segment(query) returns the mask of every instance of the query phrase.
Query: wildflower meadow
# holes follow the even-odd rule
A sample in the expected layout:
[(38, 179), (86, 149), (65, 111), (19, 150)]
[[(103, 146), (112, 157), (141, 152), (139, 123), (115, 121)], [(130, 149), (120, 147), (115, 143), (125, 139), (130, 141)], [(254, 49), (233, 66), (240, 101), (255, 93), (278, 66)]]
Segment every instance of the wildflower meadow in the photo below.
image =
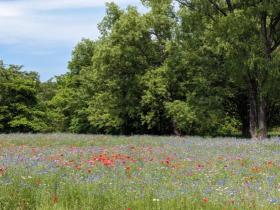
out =
[(43, 135), (19, 134), (11, 134), (9, 135), (0, 135), (0, 209), (68, 209), (91, 210), (106, 209), (110, 210), (163, 209), (215, 209), (228, 210), (265, 209), (280, 210), (280, 140), (277, 138), (261, 141), (231, 138), (170, 137), (135, 136), (131, 137), (60, 134)]

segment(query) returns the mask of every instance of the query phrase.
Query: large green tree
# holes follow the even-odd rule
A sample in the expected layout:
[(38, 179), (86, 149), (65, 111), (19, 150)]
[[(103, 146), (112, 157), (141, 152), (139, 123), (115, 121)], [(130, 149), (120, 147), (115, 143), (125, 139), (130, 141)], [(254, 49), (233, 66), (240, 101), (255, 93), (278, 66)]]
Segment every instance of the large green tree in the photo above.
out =
[(49, 101), (47, 105), (49, 112), (52, 116), (53, 120), (57, 125), (55, 130), (67, 132), (84, 133), (95, 132), (90, 124), (88, 118), (88, 114), (87, 110), (88, 106), (88, 102), (91, 97), (91, 93), (87, 91), (86, 84), (86, 78), (90, 75), (89, 70), (92, 65), (92, 56), (94, 55), (96, 43), (88, 39), (83, 39), (75, 48), (72, 53), (72, 58), (68, 65), (69, 69), (68, 73), (62, 76), (56, 77), (56, 91), (53, 97)]
[(204, 35), (205, 39), (205, 44), (216, 54), (221, 54), (223, 58), (228, 71), (239, 86), (243, 86), (247, 94), (249, 109), (248, 115), (249, 123), (249, 130), (252, 138), (258, 138), (262, 139), (267, 137), (267, 133), (268, 115), (274, 102), (270, 103), (271, 101), (272, 93), (277, 86), (271, 86), (276, 83), (272, 81), (277, 79), (278, 71), (280, 36), (280, 12), (279, 1), (260, 1), (242, 0), (238, 1), (226, 0), (177, 0), (183, 7), (187, 7), (189, 11), (198, 15), (204, 15), (204, 18), (207, 23), (207, 28)]
[[(89, 119), (92, 125), (98, 125), (99, 129), (109, 131), (114, 130), (123, 134), (137, 133), (141, 132), (140, 107), (140, 102), (142, 93), (141, 80), (142, 76), (154, 61), (155, 49), (149, 31), (148, 25), (144, 18), (134, 7), (130, 7), (125, 11), (117, 10), (115, 4), (110, 4), (107, 10), (113, 10), (107, 13), (111, 15), (105, 18), (103, 21), (112, 23), (102, 39), (98, 45), (97, 50), (93, 57), (93, 62), (91, 78), (95, 80), (91, 83), (96, 85), (94, 95), (89, 103)], [(107, 20), (111, 16), (112, 20)]]
[(21, 67), (12, 65), (5, 66), (1, 60), (0, 65), (0, 128), (0, 132), (37, 132), (46, 130), (46, 125), (44, 122), (44, 112), (39, 108), (37, 95), (39, 88), (39, 83), (40, 85), (38, 74), (34, 72), (25, 72), (21, 71)]

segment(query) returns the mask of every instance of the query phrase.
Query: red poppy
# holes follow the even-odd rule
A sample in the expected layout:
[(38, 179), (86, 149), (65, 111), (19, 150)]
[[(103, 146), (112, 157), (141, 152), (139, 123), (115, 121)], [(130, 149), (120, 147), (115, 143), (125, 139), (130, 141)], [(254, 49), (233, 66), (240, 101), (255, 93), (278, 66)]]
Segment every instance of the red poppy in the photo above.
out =
[(209, 201), (209, 199), (207, 198), (203, 198), (203, 202), (206, 203), (210, 202)]
[(76, 165), (78, 166), (75, 166), (76, 171), (77, 170), (81, 170), (81, 166), (80, 165)]
[(201, 164), (197, 164), (196, 167), (196, 169), (200, 170), (204, 168), (204, 165)]
[(102, 161), (105, 166), (109, 166), (113, 165), (113, 161), (109, 159), (106, 159)]
[(268, 161), (267, 163), (267, 167), (270, 168), (274, 166), (273, 161)]

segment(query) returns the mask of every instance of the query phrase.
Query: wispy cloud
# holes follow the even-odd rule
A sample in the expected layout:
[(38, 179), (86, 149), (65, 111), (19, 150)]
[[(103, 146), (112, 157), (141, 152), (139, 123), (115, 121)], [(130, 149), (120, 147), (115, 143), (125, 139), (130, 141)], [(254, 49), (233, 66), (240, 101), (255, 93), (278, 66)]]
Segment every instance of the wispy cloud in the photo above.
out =
[(19, 8), (14, 8), (9, 5), (7, 5), (3, 7), (3, 4), (2, 6), (0, 2), (0, 17), (5, 17), (9, 18), (10, 17), (18, 17), (23, 15), (23, 10), (22, 10)]
[(104, 6), (106, 2), (114, 2), (122, 7), (126, 7), (130, 4), (140, 6), (140, 0), (0, 0), (0, 59), (4, 58), (7, 63), (23, 64), (28, 69), (40, 71), (43, 81), (55, 75), (66, 71), (67, 66), (67, 62), (70, 58), (71, 50), (77, 42), (83, 38), (97, 38), (99, 34), (97, 29), (97, 25), (102, 19), (105, 13), (105, 8)]
[[(23, 39), (27, 39), (31, 40), (39, 38), (43, 40), (77, 41), (77, 39), (84, 36), (95, 37), (97, 36), (96, 25), (101, 20), (100, 15), (100, 10), (93, 10), (100, 7), (102, 12), (104, 8), (103, 7), (107, 0), (5, 0), (0, 1), (0, 42), (9, 43), (18, 41)], [(137, 0), (116, 0), (113, 1), (120, 5), (126, 5), (130, 3), (136, 4)], [(92, 13), (87, 15), (83, 14), (83, 9), (93, 9)], [(76, 9), (72, 13), (64, 14), (64, 12), (71, 9)], [(59, 10), (56, 14), (52, 12)], [(94, 12), (99, 13), (99, 14), (94, 14)]]
[(14, 43), (14, 44), (22, 42), (24, 40), (27, 42), (31, 41), (32, 42), (41, 41), (41, 45), (45, 42), (53, 41), (70, 42), (75, 42), (84, 37), (94, 38), (98, 35), (98, 31), (96, 29), (96, 25), (101, 20), (92, 20), (92, 21), (81, 18), (77, 13), (76, 15), (68, 16), (64, 17), (54, 16), (49, 17), (48, 15), (40, 16), (36, 15), (30, 16), (25, 16), (18, 18), (0, 19), (0, 43)]
[(139, 2), (136, 0), (82, 0), (3, 0), (1, 1), (0, 2), (0, 16), (8, 17), (15, 16), (21, 16), (28, 13), (36, 11), (56, 10), (73, 9), (91, 8), (103, 6), (107, 2), (114, 2), (120, 5), (135, 3)]

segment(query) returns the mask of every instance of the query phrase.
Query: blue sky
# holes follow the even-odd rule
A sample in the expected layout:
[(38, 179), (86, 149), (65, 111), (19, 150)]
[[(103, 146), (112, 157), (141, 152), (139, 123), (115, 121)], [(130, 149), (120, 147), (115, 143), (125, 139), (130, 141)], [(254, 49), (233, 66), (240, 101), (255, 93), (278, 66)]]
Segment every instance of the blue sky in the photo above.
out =
[[(67, 70), (67, 64), (71, 57), (71, 52), (78, 41), (84, 38), (96, 39), (99, 35), (97, 28), (97, 24), (101, 21), (105, 14), (105, 4), (106, 0), (0, 0), (0, 58), (7, 64), (14, 64), (23, 65), (25, 70), (31, 70), (39, 72), (41, 80), (45, 81), (56, 75), (64, 74)], [(130, 5), (141, 7), (140, 0), (112, 0), (108, 2), (114, 2), (124, 8)]]

